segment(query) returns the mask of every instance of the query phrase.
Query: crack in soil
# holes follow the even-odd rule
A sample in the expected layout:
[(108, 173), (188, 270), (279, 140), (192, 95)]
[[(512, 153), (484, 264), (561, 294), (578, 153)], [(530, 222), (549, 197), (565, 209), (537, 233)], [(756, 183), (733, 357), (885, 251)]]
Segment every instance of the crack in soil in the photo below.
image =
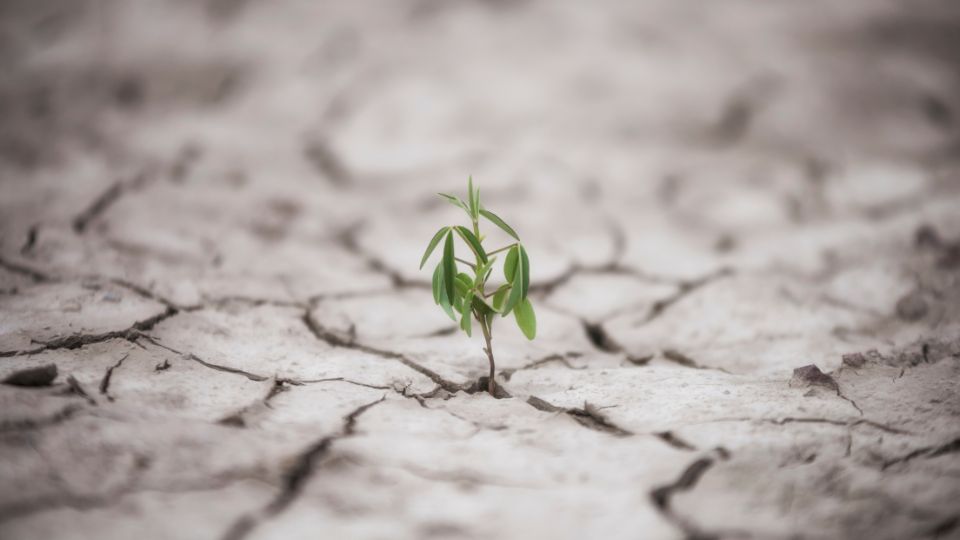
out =
[(109, 395), (109, 388), (114, 371), (122, 365), (124, 361), (128, 358), (129, 354), (124, 354), (116, 363), (108, 367), (99, 385), (99, 393), (104, 396), (105, 396), (108, 401), (114, 401), (113, 397)]
[(25, 356), (34, 355), (45, 351), (62, 349), (73, 350), (92, 344), (99, 343), (115, 339), (123, 339), (135, 343), (138, 337), (143, 336), (143, 332), (149, 331), (159, 323), (180, 313), (178, 309), (168, 306), (165, 311), (138, 322), (125, 329), (96, 334), (74, 334), (44, 342), (33, 342), (42, 343), (40, 347), (27, 350), (0, 351), (0, 357)]
[(569, 362), (568, 358), (575, 358), (581, 356), (580, 353), (572, 352), (564, 354), (552, 354), (538, 360), (536, 360), (518, 368), (509, 368), (501, 370), (501, 375), (503, 379), (509, 382), (512, 376), (518, 371), (533, 369), (547, 364), (556, 362), (572, 370), (582, 370), (587, 369), (587, 366), (575, 366)]
[(144, 339), (154, 345), (177, 355), (185, 359), (193, 361), (203, 366), (214, 370), (239, 375), (255, 382), (261, 382), (270, 379), (270, 377), (253, 373), (237, 368), (212, 363), (207, 361), (192, 353), (185, 353), (170, 347), (162, 343), (154, 337), (147, 335), (141, 335), (137, 337)]
[(273, 377), (273, 383), (263, 398), (223, 418), (216, 423), (236, 427), (248, 427), (247, 415), (262, 407), (271, 408), (270, 401), (276, 396), (289, 390), (293, 387), (329, 382), (339, 382), (374, 389), (395, 391), (405, 397), (414, 397), (410, 395), (405, 395), (404, 391), (399, 391), (392, 386), (369, 384), (340, 377), (317, 379), (298, 379)]
[(82, 385), (73, 375), (69, 375), (66, 380), (67, 382), (67, 388), (66, 393), (81, 397), (86, 400), (89, 405), (94, 406), (98, 406), (99, 404), (85, 389)]
[(195, 311), (201, 309), (203, 305), (198, 305), (184, 306), (176, 303), (164, 297), (159, 295), (147, 288), (137, 284), (121, 278), (110, 278), (109, 282), (126, 289), (143, 298), (162, 304), (168, 308), (180, 311)]
[(688, 368), (703, 370), (714, 370), (729, 374), (730, 372), (723, 368), (719, 367), (714, 367), (701, 365), (695, 360), (689, 356), (674, 349), (665, 349), (662, 353), (663, 358), (669, 361)]
[(27, 232), (26, 238), (19, 251), (21, 255), (28, 255), (33, 249), (37, 241), (40, 224), (35, 224), (30, 226)]
[(299, 496), (308, 480), (314, 476), (322, 466), (321, 460), (329, 454), (331, 448), (336, 441), (355, 435), (357, 422), (360, 416), (369, 409), (386, 400), (386, 394), (379, 399), (358, 407), (343, 418), (342, 426), (339, 432), (322, 437), (299, 454), (294, 464), (284, 476), (282, 488), (275, 498), (259, 511), (240, 516), (223, 536), (223, 540), (240, 540), (246, 537), (259, 525), (285, 511)]
[(321, 175), (336, 187), (345, 187), (353, 183), (353, 175), (346, 167), (334, 148), (322, 137), (314, 137), (304, 145), (303, 152), (306, 159)]
[(634, 435), (634, 433), (615, 425), (601, 413), (597, 407), (585, 402), (583, 408), (568, 408), (556, 406), (536, 396), (529, 396), (526, 402), (533, 407), (541, 411), (548, 412), (561, 412), (569, 416), (582, 426), (595, 431), (606, 433), (619, 437), (626, 437)]
[(729, 458), (729, 452), (722, 448), (718, 448), (712, 451), (713, 455), (703, 456), (697, 459), (689, 465), (674, 482), (654, 488), (650, 493), (651, 499), (658, 511), (669, 521), (682, 530), (688, 540), (702, 540), (716, 538), (716, 535), (708, 533), (675, 512), (672, 503), (672, 499), (676, 494), (692, 490), (707, 471), (719, 461), (723, 461)]
[(745, 418), (722, 418), (709, 421), (712, 422), (750, 422), (767, 423), (777, 425), (784, 425), (790, 423), (814, 423), (827, 424), (845, 427), (850, 427), (867, 426), (888, 433), (892, 434), (914, 436), (912, 432), (893, 427), (874, 421), (866, 419), (861, 419), (846, 421), (816, 417), (795, 417), (773, 418)]
[(685, 440), (679, 437), (670, 431), (665, 431), (661, 432), (657, 432), (652, 434), (675, 448), (687, 451), (696, 451), (697, 447)]
[(94, 200), (91, 205), (78, 214), (72, 221), (72, 227), (75, 233), (80, 234), (84, 233), (90, 223), (102, 215), (124, 195), (129, 192), (141, 189), (151, 180), (156, 177), (151, 170), (142, 170), (126, 181), (118, 181), (111, 185)]
[(364, 261), (368, 268), (374, 272), (386, 276), (390, 281), (394, 289), (414, 288), (431, 289), (431, 283), (424, 281), (407, 279), (399, 272), (391, 268), (383, 261), (365, 249), (357, 240), (357, 235), (363, 227), (362, 223), (345, 228), (335, 237), (337, 244), (350, 253)]
[(721, 268), (715, 272), (696, 279), (681, 282), (678, 290), (675, 294), (654, 303), (645, 317), (633, 326), (640, 326), (649, 323), (662, 315), (671, 307), (691, 294), (718, 280), (733, 274), (733, 270), (729, 268)]
[[(395, 385), (377, 385), (340, 377), (313, 379), (303, 379), (288, 377), (269, 376), (248, 371), (242, 369), (210, 362), (201, 358), (193, 353), (186, 353), (168, 346), (151, 336), (147, 335), (138, 336), (156, 346), (187, 360), (193, 361), (207, 368), (244, 377), (255, 382), (274, 381), (274, 385), (268, 393), (266, 398), (257, 403), (268, 401), (289, 387), (330, 382), (339, 382), (373, 389), (390, 390), (406, 398), (419, 400), (435, 396), (430, 395), (437, 391), (421, 394), (413, 394), (407, 393), (408, 386), (401, 388)], [(248, 411), (252, 406), (248, 406), (235, 413), (219, 421), (230, 425), (238, 425), (236, 416)]]
[(357, 350), (382, 357), (399, 361), (409, 368), (427, 377), (447, 391), (452, 393), (456, 393), (463, 389), (462, 385), (457, 384), (444, 378), (437, 373), (419, 364), (400, 353), (380, 349), (357, 342), (351, 339), (345, 339), (325, 329), (313, 316), (310, 309), (306, 309), (301, 319), (309, 331), (318, 339), (333, 347)]
[[(629, 437), (637, 434), (617, 425), (600, 412), (600, 408), (586, 402), (583, 408), (568, 408), (556, 406), (536, 396), (529, 396), (526, 403), (541, 411), (555, 413), (563, 413), (569, 416), (585, 428), (619, 437)], [(663, 431), (649, 434), (674, 448), (685, 451), (696, 451), (697, 447), (691, 443), (679, 437), (670, 431)]]
[(283, 392), (287, 391), (289, 388), (284, 380), (280, 379), (274, 378), (273, 383), (265, 394), (263, 398), (217, 421), (218, 424), (240, 428), (247, 427), (247, 415), (260, 407), (270, 407), (269, 403), (271, 399)]
[(801, 384), (807, 386), (819, 386), (834, 391), (837, 396), (851, 404), (858, 412), (862, 416), (864, 415), (863, 410), (857, 405), (855, 401), (844, 395), (840, 389), (839, 385), (831, 374), (823, 373), (815, 364), (811, 364), (794, 369), (790, 385)]
[(546, 299), (557, 289), (561, 287), (578, 275), (611, 275), (628, 276), (647, 283), (683, 286), (684, 281), (651, 274), (639, 269), (624, 265), (616, 261), (612, 261), (601, 265), (584, 265), (577, 263), (571, 264), (567, 270), (553, 279), (536, 283), (531, 283), (529, 289), (531, 293), (539, 295), (542, 299)]
[(601, 351), (615, 354), (623, 352), (623, 347), (607, 333), (602, 323), (598, 322), (592, 322), (585, 320), (580, 320), (586, 336), (592, 345)]
[(241, 304), (252, 307), (260, 307), (266, 305), (276, 307), (306, 309), (310, 304), (293, 300), (285, 300), (265, 298), (261, 298), (239, 295), (229, 295), (215, 298), (204, 297), (203, 306), (221, 307), (228, 304), (235, 303)]
[(894, 465), (908, 462), (916, 458), (923, 458), (928, 459), (937, 457), (948, 454), (960, 452), (960, 438), (956, 438), (951, 441), (937, 446), (930, 446), (916, 449), (898, 458), (884, 461), (880, 470), (885, 470)]

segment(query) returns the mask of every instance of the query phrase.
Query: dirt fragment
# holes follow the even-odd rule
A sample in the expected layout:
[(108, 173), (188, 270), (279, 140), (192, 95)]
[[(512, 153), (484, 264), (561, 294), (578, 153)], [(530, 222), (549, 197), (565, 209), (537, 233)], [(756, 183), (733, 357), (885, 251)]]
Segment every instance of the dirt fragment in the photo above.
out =
[(48, 386), (56, 379), (58, 372), (57, 366), (53, 363), (25, 369), (17, 371), (5, 378), (1, 383), (13, 386), (28, 387), (39, 387)]
[(790, 386), (821, 386), (839, 393), (839, 387), (835, 380), (829, 375), (824, 373), (814, 364), (808, 365), (794, 369), (792, 378), (790, 381)]

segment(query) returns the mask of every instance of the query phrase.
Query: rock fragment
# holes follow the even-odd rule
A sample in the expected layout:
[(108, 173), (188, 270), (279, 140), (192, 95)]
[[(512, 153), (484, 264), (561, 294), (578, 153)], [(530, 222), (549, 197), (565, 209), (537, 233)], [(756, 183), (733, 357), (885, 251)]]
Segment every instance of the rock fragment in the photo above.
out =
[(48, 386), (56, 379), (58, 372), (56, 364), (47, 364), (41, 366), (28, 368), (14, 372), (3, 380), (2, 383), (13, 386), (26, 387), (39, 387)]
[(821, 386), (837, 392), (839, 392), (839, 387), (835, 380), (829, 375), (824, 373), (814, 364), (808, 365), (794, 369), (792, 378), (790, 382), (790, 386)]

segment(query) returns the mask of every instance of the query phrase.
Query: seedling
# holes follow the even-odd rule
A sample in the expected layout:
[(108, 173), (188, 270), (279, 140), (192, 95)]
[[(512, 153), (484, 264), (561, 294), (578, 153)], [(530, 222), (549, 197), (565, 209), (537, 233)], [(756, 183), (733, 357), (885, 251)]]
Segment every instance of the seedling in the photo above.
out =
[[(485, 341), (484, 351), (489, 361), (488, 393), (494, 395), (495, 362), (492, 346), (492, 325), (497, 315), (505, 317), (512, 312), (518, 327), (528, 339), (533, 340), (536, 334), (536, 319), (534, 309), (528, 297), (530, 266), (528, 255), (514, 229), (495, 214), (481, 205), (479, 189), (474, 190), (472, 176), (468, 181), (468, 198), (466, 202), (457, 197), (443, 193), (439, 195), (465, 212), (469, 218), (473, 229), (458, 225), (442, 227), (430, 241), (420, 263), (421, 270), (437, 246), (443, 241), (443, 254), (433, 273), (432, 286), (434, 300), (455, 323), (459, 315), (459, 326), (468, 336), (472, 335), (473, 320), (480, 328)], [(479, 230), (481, 216), (495, 225), (517, 241), (489, 252), (483, 245), (484, 237)], [(502, 268), (506, 283), (489, 293), (485, 289), (497, 259), (496, 254), (506, 251)], [(454, 237), (459, 237), (473, 255), (474, 262), (456, 257)], [(459, 264), (468, 267), (473, 275), (460, 271)]]

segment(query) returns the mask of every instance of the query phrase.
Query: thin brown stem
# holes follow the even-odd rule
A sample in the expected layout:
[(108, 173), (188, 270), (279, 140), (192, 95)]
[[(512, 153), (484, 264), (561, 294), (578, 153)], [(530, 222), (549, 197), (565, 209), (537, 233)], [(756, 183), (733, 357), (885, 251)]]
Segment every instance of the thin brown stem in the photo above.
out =
[[(488, 382), (488, 391), (491, 396), (495, 397), (495, 362), (492, 350), (491, 340), (492, 341), (491, 329), (488, 324), (487, 318), (481, 313), (474, 311), (474, 315), (480, 324), (485, 341), (485, 346), (484, 350), (488, 357), (490, 368)], [(483, 250), (479, 227), (479, 223), (477, 219), (471, 216), (471, 218), (474, 234), (481, 243), (480, 249)], [(478, 293), (485, 298), (485, 279), (480, 275), (480, 280)], [(475, 270), (480, 267), (483, 262), (480, 253), (475, 253), (477, 260)], [(484, 254), (488, 258), (490, 254)]]
[(485, 341), (485, 346), (484, 350), (488, 357), (489, 363), (488, 391), (490, 395), (495, 397), (495, 362), (491, 344), (492, 338), (491, 331), (487, 324), (485, 317), (478, 317)]

